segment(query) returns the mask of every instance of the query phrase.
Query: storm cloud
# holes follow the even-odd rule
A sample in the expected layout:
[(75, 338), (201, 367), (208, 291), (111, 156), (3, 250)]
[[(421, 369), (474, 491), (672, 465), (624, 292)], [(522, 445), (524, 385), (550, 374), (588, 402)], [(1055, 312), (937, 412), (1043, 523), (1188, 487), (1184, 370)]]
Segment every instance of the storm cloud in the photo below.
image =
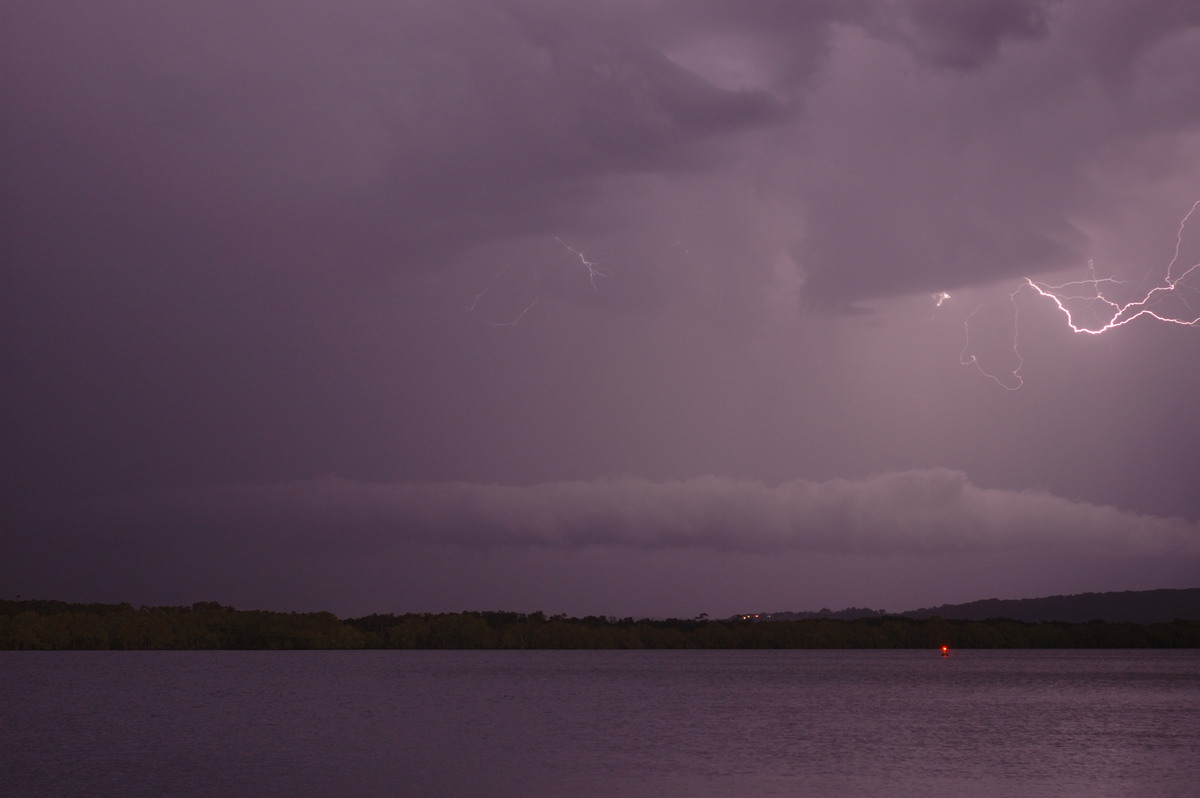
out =
[[(723, 613), (752, 598), (780, 607), (888, 595), (887, 605), (932, 604), (1041, 590), (1186, 587), (1200, 510), (1199, 329), (1145, 318), (1098, 336), (1074, 335), (1048, 300), (1018, 289), (1024, 278), (1072, 285), (1081, 318), (1101, 318), (1100, 289), (1127, 302), (1200, 262), (1200, 103), (1200, 7), (1187, 0), (919, 0), (816, 2), (462, 0), (353, 3), (103, 0), (79, 6), (18, 0), (5, 6), (0, 215), (0, 494), (12, 556), (0, 558), (0, 576), (18, 592), (153, 601), (176, 585), (280, 606), (361, 591), (346, 607), (387, 600), (393, 566), (411, 585), (402, 600), (427, 608), (522, 599), (605, 611), (604, 602), (645, 600), (647, 614), (694, 602)], [(1200, 270), (1171, 290), (1173, 313), (1199, 307)], [(317, 551), (342, 570), (296, 558)]]
[(335, 548), (365, 546), (385, 550), (396, 542), (491, 547), (577, 547), (692, 548), (760, 554), (794, 551), (879, 556), (1020, 548), (1069, 550), (1080, 547), (1106, 552), (1200, 556), (1200, 528), (1185, 519), (1147, 516), (1060, 498), (1044, 492), (983, 489), (972, 484), (964, 473), (941, 468), (879, 474), (859, 480), (797, 481), (774, 486), (709, 477), (653, 483), (632, 476), (587, 482), (555, 482), (524, 487), (467, 483), (365, 484), (334, 477), (303, 482), (174, 492), (117, 503), (114, 520), (127, 528), (190, 529), (194, 535), (223, 534), (236, 538)]

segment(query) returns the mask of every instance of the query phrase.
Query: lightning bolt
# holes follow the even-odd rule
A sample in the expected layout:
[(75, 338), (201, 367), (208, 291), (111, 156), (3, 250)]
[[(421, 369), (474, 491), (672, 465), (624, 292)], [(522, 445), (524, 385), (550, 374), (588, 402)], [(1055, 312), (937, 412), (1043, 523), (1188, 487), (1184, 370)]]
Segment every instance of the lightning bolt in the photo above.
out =
[(503, 275), (507, 272), (512, 265), (511, 261), (501, 268), (493, 277), (475, 296), (473, 300), (467, 308), (467, 312), (473, 312), (480, 301), (498, 282)]
[[(1192, 205), (1178, 226), (1174, 252), (1161, 283), (1143, 294), (1140, 299), (1122, 302), (1104, 294), (1108, 287), (1126, 284), (1111, 277), (1097, 278), (1093, 261), (1088, 262), (1088, 279), (1052, 285), (1025, 277), (1020, 285), (1007, 296), (1013, 307), (1013, 325), (1012, 350), (1018, 362), (1006, 379), (985, 369), (974, 354), (967, 354), (970, 347), (970, 323), (983, 305), (979, 306), (963, 320), (966, 342), (960, 353), (960, 365), (973, 365), (983, 374), (1007, 390), (1014, 391), (1023, 386), (1021, 371), (1023, 360), (1019, 350), (1019, 321), (1020, 311), (1017, 298), (1024, 291), (1031, 291), (1038, 296), (1049, 300), (1065, 319), (1068, 327), (1073, 333), (1097, 336), (1143, 317), (1179, 326), (1200, 327), (1200, 314), (1193, 309), (1185, 292), (1200, 293), (1200, 288), (1180, 284), (1194, 274), (1200, 275), (1200, 260), (1185, 268), (1178, 266), (1187, 223), (1200, 207), (1198, 199)], [(1093, 314), (1094, 320), (1090, 325), (1077, 321), (1081, 305)], [(1187, 313), (1172, 312), (1165, 306), (1172, 296)], [(933, 295), (939, 307), (949, 295), (942, 292)]]
[[(1017, 291), (1029, 288), (1052, 302), (1065, 317), (1071, 330), (1076, 333), (1098, 335), (1144, 316), (1166, 323), (1194, 327), (1200, 325), (1200, 315), (1195, 314), (1183, 293), (1184, 290), (1196, 290), (1187, 286), (1182, 287), (1178, 284), (1200, 269), (1200, 260), (1186, 268), (1177, 276), (1172, 276), (1178, 263), (1185, 228), (1188, 221), (1200, 205), (1198, 199), (1182, 219), (1177, 231), (1176, 247), (1162, 284), (1151, 289), (1140, 299), (1122, 304), (1107, 297), (1100, 290), (1100, 283), (1120, 284), (1111, 278), (1097, 279), (1090, 261), (1089, 265), (1092, 275), (1091, 279), (1052, 286), (1027, 278)], [(1108, 318), (1097, 326), (1090, 327), (1076, 323), (1074, 313), (1065, 303), (1072, 299), (1086, 299), (1092, 307), (1098, 305), (1108, 308)], [(1183, 306), (1194, 316), (1190, 319), (1160, 313), (1153, 305), (1162, 301), (1165, 296), (1177, 293)], [(1062, 292), (1079, 286), (1091, 286), (1091, 296), (1073, 296)]]
[(492, 322), (490, 326), (505, 327), (513, 327), (517, 326), (523, 317), (537, 305), (539, 300), (535, 297), (512, 321), (506, 322)]
[(1019, 307), (1016, 301), (1016, 297), (1021, 288), (1007, 295), (1013, 307), (1013, 320), (1012, 351), (1017, 359), (1017, 366), (1009, 373), (1009, 377), (1016, 382), (1012, 384), (1006, 383), (998, 373), (988, 372), (979, 361), (976, 355), (967, 353), (971, 346), (970, 335), (970, 322), (984, 305), (979, 305), (963, 320), (965, 341), (963, 348), (960, 352), (959, 361), (961, 365), (974, 365), (982, 375), (992, 380), (1005, 390), (1012, 391), (1018, 390), (1023, 386), (1024, 382), (1021, 372), (1023, 365), (1023, 359), (1019, 350)]
[(604, 278), (609, 276), (609, 273), (599, 268), (599, 265), (588, 260), (582, 252), (568, 245), (560, 237), (555, 237), (555, 241), (572, 253), (577, 256), (586, 269), (588, 274), (590, 283), (593, 289), (596, 290), (596, 277)]
[[(500, 281), (516, 262), (515, 250), (510, 260), (496, 272), (490, 280), (479, 290), (466, 308), (467, 312), (473, 312), (484, 298)], [(577, 257), (586, 270), (592, 289), (596, 290), (596, 278), (609, 276), (608, 272), (587, 258), (584, 253), (568, 245), (560, 238), (556, 236), (554, 240)], [(491, 322), (490, 326), (511, 328), (517, 326), (521, 321), (539, 302), (542, 297), (535, 297), (511, 321), (499, 322)]]

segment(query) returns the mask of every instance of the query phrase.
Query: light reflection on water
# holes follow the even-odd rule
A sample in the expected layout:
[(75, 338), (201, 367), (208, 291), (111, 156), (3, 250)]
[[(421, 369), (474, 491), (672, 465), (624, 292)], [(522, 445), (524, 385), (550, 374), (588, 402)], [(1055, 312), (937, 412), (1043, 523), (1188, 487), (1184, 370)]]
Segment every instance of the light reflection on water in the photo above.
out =
[(372, 652), (0, 652), (0, 782), (10, 796), (576, 796), (1008, 796), (1158, 796), (1187, 794), (1200, 779), (1200, 651), (963, 651), (945, 660), (934, 651)]

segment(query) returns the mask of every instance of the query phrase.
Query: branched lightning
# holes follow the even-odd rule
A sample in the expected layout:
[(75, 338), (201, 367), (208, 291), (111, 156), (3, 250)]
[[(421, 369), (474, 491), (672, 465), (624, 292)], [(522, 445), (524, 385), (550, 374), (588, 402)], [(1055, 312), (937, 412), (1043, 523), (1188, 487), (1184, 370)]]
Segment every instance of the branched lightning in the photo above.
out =
[(608, 277), (609, 273), (599, 268), (598, 264), (590, 261), (586, 257), (582, 252), (568, 245), (559, 237), (555, 237), (555, 240), (566, 249), (578, 257), (580, 261), (586, 268), (592, 288), (596, 290), (596, 277)]
[[(1177, 241), (1173, 256), (1167, 267), (1163, 283), (1147, 292), (1143, 298), (1125, 303), (1114, 301), (1101, 292), (1100, 283), (1119, 283), (1111, 278), (1096, 279), (1090, 261), (1091, 279), (1052, 286), (1027, 278), (1017, 290), (1030, 288), (1045, 298), (1050, 299), (1064, 316), (1072, 332), (1098, 335), (1144, 316), (1163, 322), (1184, 326), (1200, 326), (1200, 315), (1196, 315), (1182, 293), (1189, 288), (1178, 284), (1200, 268), (1200, 260), (1186, 268), (1177, 276), (1173, 276), (1178, 263), (1184, 231), (1188, 221), (1200, 205), (1199, 199), (1191, 207), (1181, 221), (1177, 231)], [(1097, 326), (1091, 327), (1077, 324), (1073, 312), (1064, 302), (1074, 299), (1086, 299), (1092, 307), (1099, 306), (1107, 308), (1108, 318)], [(1189, 319), (1161, 313), (1153, 306), (1167, 295), (1177, 293), (1183, 305), (1194, 316)], [(1079, 286), (1091, 286), (1091, 296), (1083, 296), (1061, 293)]]
[[(1108, 287), (1126, 284), (1111, 277), (1097, 278), (1093, 260), (1088, 263), (1089, 278), (1053, 285), (1027, 278), (1007, 296), (1013, 307), (1013, 325), (1012, 350), (1018, 364), (1010, 373), (1009, 384), (997, 374), (985, 370), (975, 355), (967, 353), (970, 348), (970, 322), (982, 306), (976, 308), (963, 322), (967, 341), (960, 353), (960, 364), (973, 365), (983, 374), (1008, 390), (1018, 390), (1023, 384), (1021, 370), (1023, 359), (1019, 350), (1019, 316), (1018, 295), (1027, 289), (1049, 300), (1065, 318), (1070, 331), (1078, 334), (1099, 335), (1145, 316), (1158, 321), (1183, 326), (1200, 327), (1200, 316), (1188, 301), (1187, 292), (1200, 293), (1200, 287), (1180, 284), (1194, 274), (1200, 277), (1200, 260), (1183, 269), (1179, 265), (1184, 233), (1188, 222), (1200, 206), (1198, 199), (1182, 219), (1178, 227), (1174, 252), (1161, 283), (1143, 294), (1140, 299), (1122, 302), (1104, 294)], [(1163, 305), (1173, 296), (1187, 313), (1173, 312)], [(1084, 308), (1093, 314), (1095, 320), (1089, 325), (1078, 321), (1077, 317)], [(943, 292), (934, 296), (939, 307), (950, 296)]]
[[(592, 289), (596, 290), (596, 278), (609, 276), (608, 272), (600, 267), (597, 263), (588, 260), (584, 253), (568, 245), (560, 238), (556, 236), (554, 240), (577, 257), (586, 270)], [(514, 264), (516, 256), (514, 252), (513, 258), (498, 270), (486, 284), (479, 290), (466, 308), (467, 312), (473, 312), (481, 302), (509, 271)], [(490, 326), (511, 328), (517, 326), (522, 320), (539, 302), (542, 297), (538, 296), (531, 300), (512, 320), (501, 322), (490, 322)]]

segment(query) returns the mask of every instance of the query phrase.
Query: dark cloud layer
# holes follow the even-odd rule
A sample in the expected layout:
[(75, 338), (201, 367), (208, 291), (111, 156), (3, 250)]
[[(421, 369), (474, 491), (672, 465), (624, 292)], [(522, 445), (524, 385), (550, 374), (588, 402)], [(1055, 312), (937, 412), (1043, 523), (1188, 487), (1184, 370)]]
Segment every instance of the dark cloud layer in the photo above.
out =
[(633, 476), (590, 482), (560, 482), (521, 487), (468, 483), (364, 484), (333, 477), (297, 483), (180, 491), (116, 503), (112, 525), (133, 529), (190, 528), (197, 537), (220, 530), (253, 540), (275, 539), (280, 544), (385, 548), (402, 543), (438, 543), (490, 547), (576, 547), (694, 548), (764, 554), (790, 550), (872, 556), (1018, 548), (1052, 550), (1086, 547), (1111, 554), (1151, 552), (1200, 557), (1200, 530), (1193, 522), (1122, 512), (1114, 508), (1070, 501), (1043, 492), (982, 489), (973, 485), (962, 472), (934, 469), (880, 474), (859, 480), (797, 481), (775, 486), (710, 477), (654, 483)]
[[(885, 473), (857, 480), (797, 481), (776, 485), (711, 477), (655, 483), (632, 477), (520, 487), (471, 483), (366, 484), (334, 477), (288, 483), (178, 490), (104, 500), (87, 506), (91, 540), (52, 524), (43, 539), (17, 545), (12, 564), (74, 596), (80, 592), (62, 573), (43, 573), (46, 561), (76, 563), (110, 574), (150, 602), (182, 601), (186, 592), (218, 593), (261, 604), (273, 602), (271, 585), (301, 578), (313, 584), (293, 587), (293, 597), (307, 606), (334, 606), (344, 612), (366, 612), (394, 602), (398, 593), (421, 607), (469, 607), (470, 579), (501, 580), (513, 556), (566, 558), (582, 575), (632, 558), (661, 559), (674, 579), (695, 577), (694, 564), (724, 558), (738, 564), (728, 570), (765, 571), (771, 561), (791, 561), (798, 594), (815, 597), (808, 584), (821, 569), (853, 585), (856, 573), (878, 572), (871, 598), (897, 590), (918, 596), (937, 595), (937, 590), (915, 590), (933, 564), (948, 585), (960, 580), (959, 563), (987, 564), (987, 573), (973, 573), (981, 585), (1047, 583), (1047, 569), (1070, 585), (1076, 567), (1127, 569), (1141, 578), (1176, 583), (1200, 565), (1200, 530), (1193, 521), (1135, 514), (1037, 492), (978, 488), (960, 472), (937, 468)], [(557, 597), (577, 613), (616, 608), (614, 595)], [(414, 578), (414, 557), (441, 574), (415, 596), (406, 583)], [(604, 593), (620, 594), (621, 579), (642, 579), (626, 565)], [(547, 599), (535, 581), (520, 592), (535, 603)], [(455, 572), (456, 561), (484, 568), (477, 577)], [(860, 587), (824, 589), (844, 597)], [(378, 583), (353, 584), (371, 571)], [(688, 597), (708, 608), (713, 596)], [(618, 602), (622, 611), (638, 611), (627, 599)], [(79, 516), (78, 508), (61, 516), (66, 523)], [(65, 544), (71, 549), (52, 557), (51, 551)]]
[(888, 12), (880, 31), (883, 36), (903, 43), (919, 61), (937, 68), (962, 69), (977, 69), (998, 58), (1000, 47), (1005, 41), (1038, 38), (1048, 32), (1048, 18), (1054, 3), (1043, 0), (988, 0), (981, 2), (962, 3), (951, 0), (921, 0), (884, 7)]
[[(49, 243), (37, 219), (53, 214), (102, 254), (163, 256), (145, 240), (148, 226), (167, 250), (236, 244), (284, 249), (268, 256), (376, 270), (433, 268), (440, 254), (495, 237), (578, 228), (618, 177), (717, 170), (733, 158), (731, 135), (776, 130), (761, 158), (775, 166), (769, 189), (774, 213), (788, 207), (798, 233), (788, 240), (814, 300), (839, 302), (992, 280), (1081, 262), (1076, 214), (1087, 213), (1094, 172), (1116, 169), (1167, 136), (1195, 128), (1195, 61), (1188, 42), (1197, 20), (1188, 3), (1132, 18), (1117, 3), (923, 2), (890, 4), (802, 4), (745, 8), (737, 4), (599, 6), (520, 3), (361, 4), (339, 15), (304, 4), (92, 4), (65, 17), (51, 4), (16, 4), (4, 100), (12, 114), (7, 172), (16, 243), (40, 251)], [(716, 70), (743, 72), (743, 86), (724, 88)]]
[[(1046, 300), (1011, 293), (1025, 276), (1056, 283), (1098, 275), (1126, 299), (1162, 282), (1179, 242), (1176, 274), (1200, 260), (1200, 217), (1179, 224), (1200, 196), (1200, 9), (1192, 2), (1114, 0), (743, 3), (714, 0), (351, 2), (164, 3), (108, 0), (78, 6), (21, 0), (5, 5), (0, 292), (0, 473), (9, 529), (45, 567), (3, 574), (69, 572), (76, 583), (111, 592), (114, 583), (58, 549), (100, 550), (120, 537), (98, 509), (108, 496), (155, 496), (135, 540), (174, 563), (168, 509), (186, 529), (179, 552), (204, 539), (204, 525), (247, 526), (261, 556), (288, 543), (271, 529), (302, 529), (306, 546), (379, 545), (396, 534), (439, 574), (452, 574), (451, 558), (503, 558), (549, 601), (572, 590), (546, 569), (593, 573), (614, 548), (638, 559), (640, 595), (663, 603), (654, 579), (700, 591), (668, 557), (731, 575), (724, 602), (756, 587), (765, 551), (803, 571), (799, 557), (846, 558), (844, 596), (878, 585), (874, 555), (916, 558), (888, 589), (916, 597), (923, 567), (959, 555), (966, 574), (1044, 542), (1062, 565), (1078, 553), (1075, 587), (1158, 587), (1200, 519), (1197, 328), (1140, 321), (1101, 336), (1072, 335)], [(1088, 548), (1096, 542), (1144, 558), (1121, 579)], [(284, 568), (260, 596), (284, 604), (300, 588)], [(1189, 277), (1174, 295), (1179, 312), (1195, 306), (1200, 277)], [(1012, 561), (996, 592), (1031, 589)], [(927, 603), (977, 598), (966, 575), (954, 595), (922, 595)], [(442, 598), (470, 587), (448, 575)], [(479, 600), (505, 601), (504, 579)], [(767, 598), (791, 602), (783, 580)]]

